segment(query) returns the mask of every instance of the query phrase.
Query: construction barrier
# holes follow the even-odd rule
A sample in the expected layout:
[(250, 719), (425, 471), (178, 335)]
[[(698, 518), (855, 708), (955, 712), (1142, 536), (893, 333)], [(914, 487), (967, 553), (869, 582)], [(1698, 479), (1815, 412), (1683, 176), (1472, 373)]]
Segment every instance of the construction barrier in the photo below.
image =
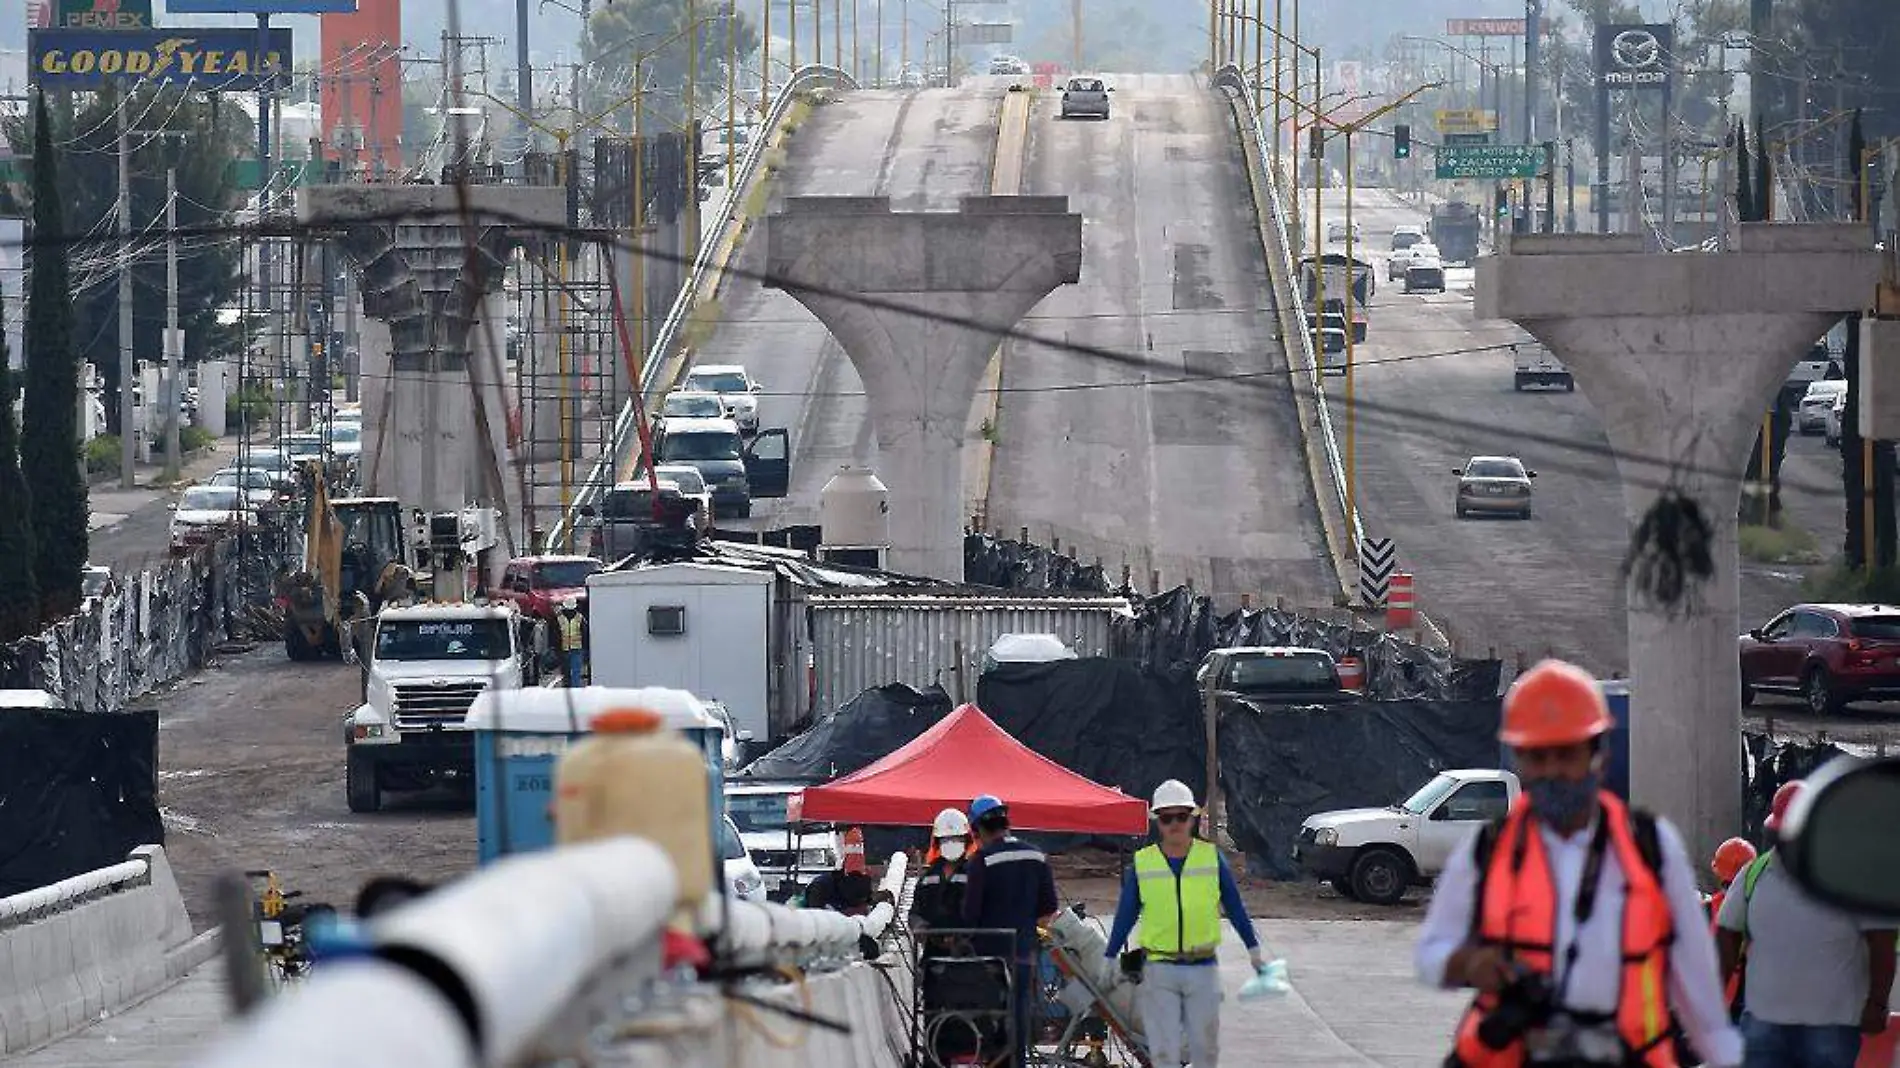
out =
[(1413, 577), (1410, 572), (1398, 571), (1391, 576), (1386, 609), (1386, 622), (1389, 629), (1408, 629), (1416, 626), (1416, 607)]
[(1337, 667), (1341, 689), (1362, 691), (1365, 683), (1365, 671), (1363, 663), (1357, 656), (1346, 656), (1338, 661)]

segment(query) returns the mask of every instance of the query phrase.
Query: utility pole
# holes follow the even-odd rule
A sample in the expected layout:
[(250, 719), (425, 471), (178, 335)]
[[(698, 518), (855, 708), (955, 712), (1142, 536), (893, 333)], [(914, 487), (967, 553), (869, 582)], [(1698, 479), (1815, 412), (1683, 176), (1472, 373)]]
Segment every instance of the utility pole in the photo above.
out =
[(1541, 43), (1544, 0), (1526, 0), (1526, 26), (1524, 60), (1524, 77), (1525, 81), (1523, 126), (1525, 143), (1533, 143), (1539, 138), (1536, 121), (1539, 99), (1540, 66), (1542, 59)]
[(182, 338), (179, 323), (179, 285), (176, 231), (177, 227), (177, 167), (173, 162), (168, 165), (166, 175), (167, 291), (167, 315), (165, 335), (166, 460), (165, 473), (167, 479), (174, 481), (179, 477), (182, 465), (180, 415)]
[(135, 421), (134, 388), (136, 376), (133, 355), (133, 315), (131, 209), (127, 116), (130, 100), (128, 90), (118, 94), (116, 117), (118, 168), (117, 207), (120, 263), (119, 268), (118, 291), (121, 487), (128, 490), (135, 488)]
[(529, 0), (516, 0), (517, 107), (520, 112), (518, 123), (522, 147), (526, 149), (532, 145), (533, 135), (529, 118), (534, 112), (534, 100), (532, 92), (532, 77), (529, 53)]

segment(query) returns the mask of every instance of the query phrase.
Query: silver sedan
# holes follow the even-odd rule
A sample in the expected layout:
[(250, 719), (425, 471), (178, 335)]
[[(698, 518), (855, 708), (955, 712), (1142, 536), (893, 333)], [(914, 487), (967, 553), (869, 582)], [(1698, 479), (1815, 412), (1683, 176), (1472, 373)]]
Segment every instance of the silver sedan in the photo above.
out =
[(1527, 470), (1518, 458), (1502, 456), (1474, 456), (1463, 467), (1452, 471), (1458, 478), (1456, 497), (1456, 514), (1459, 519), (1475, 513), (1511, 515), (1521, 519), (1530, 519), (1532, 512), (1532, 479), (1536, 478), (1536, 472)]

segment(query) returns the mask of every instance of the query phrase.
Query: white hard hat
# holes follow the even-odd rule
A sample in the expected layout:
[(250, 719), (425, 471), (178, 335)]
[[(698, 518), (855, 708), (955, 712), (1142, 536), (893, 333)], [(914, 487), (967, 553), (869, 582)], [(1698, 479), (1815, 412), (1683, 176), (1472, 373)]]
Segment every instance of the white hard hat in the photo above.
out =
[(1154, 814), (1164, 810), (1185, 808), (1192, 809), (1198, 808), (1193, 793), (1187, 785), (1177, 780), (1170, 779), (1159, 785), (1153, 795), (1150, 811)]
[(578, 605), (578, 599), (571, 595), (564, 598), (561, 603), (561, 607), (565, 609), (572, 610), (577, 609)]
[(934, 838), (960, 837), (968, 834), (969, 822), (963, 812), (955, 808), (946, 808), (937, 815), (933, 823), (932, 834)]

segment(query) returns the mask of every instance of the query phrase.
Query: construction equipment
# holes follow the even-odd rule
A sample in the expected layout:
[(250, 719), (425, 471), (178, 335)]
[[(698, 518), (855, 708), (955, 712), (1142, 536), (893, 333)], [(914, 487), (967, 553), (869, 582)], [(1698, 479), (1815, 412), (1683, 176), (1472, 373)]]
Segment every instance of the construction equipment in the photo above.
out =
[(358, 624), (373, 617), (385, 603), (406, 601), (416, 596), (415, 574), (408, 565), (400, 502), (390, 498), (329, 498), (321, 465), (312, 461), (303, 467), (310, 490), (307, 498), (302, 568), (281, 577), (277, 594), (284, 611), (284, 643), (288, 658), (299, 661), (342, 655), (345, 634), (354, 635)]

